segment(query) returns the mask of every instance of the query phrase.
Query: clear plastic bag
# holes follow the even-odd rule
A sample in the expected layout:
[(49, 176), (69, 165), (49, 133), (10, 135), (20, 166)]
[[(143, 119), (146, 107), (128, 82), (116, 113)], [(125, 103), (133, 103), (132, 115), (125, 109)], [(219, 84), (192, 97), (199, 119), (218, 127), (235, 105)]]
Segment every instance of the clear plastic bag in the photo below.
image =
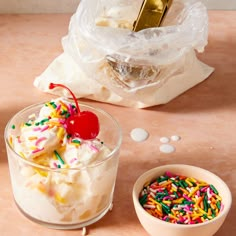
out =
[[(194, 51), (202, 52), (207, 44), (208, 34), (208, 17), (206, 8), (199, 0), (174, 0), (162, 27), (150, 28), (137, 32), (131, 30), (132, 25), (138, 14), (142, 0), (113, 0), (109, 1), (101, 0), (83, 0), (80, 4), (76, 12), (71, 18), (68, 35), (62, 39), (64, 53), (51, 64), (44, 73), (35, 80), (35, 86), (48, 92), (46, 85), (49, 80), (75, 86), (75, 92), (78, 97), (83, 97), (126, 106), (145, 107), (166, 103), (208, 77), (214, 69), (198, 61)], [(64, 69), (63, 76), (57, 72), (56, 67), (60, 65), (60, 71)], [(74, 73), (67, 73), (73, 69)]]

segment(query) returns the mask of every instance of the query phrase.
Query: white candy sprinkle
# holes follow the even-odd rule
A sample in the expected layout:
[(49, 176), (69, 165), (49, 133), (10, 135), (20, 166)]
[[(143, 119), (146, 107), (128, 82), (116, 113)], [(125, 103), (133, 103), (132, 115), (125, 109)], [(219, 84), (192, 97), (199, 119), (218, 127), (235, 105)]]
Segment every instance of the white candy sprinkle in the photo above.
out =
[(113, 207), (113, 203), (112, 202), (109, 208), (109, 211), (112, 211)]
[(85, 236), (86, 234), (86, 227), (83, 227), (82, 232), (82, 234), (80, 235)]
[(167, 143), (171, 140), (167, 137), (161, 137), (160, 140), (161, 143)]
[(141, 128), (134, 128), (131, 132), (130, 134), (132, 139), (137, 142), (141, 142), (146, 140), (147, 139), (149, 135), (147, 131)]
[(175, 151), (175, 147), (169, 144), (162, 144), (159, 148), (161, 152), (166, 153), (171, 153)]
[(174, 141), (178, 141), (182, 138), (181, 137), (177, 135), (173, 135), (172, 137), (171, 135), (171, 140)]

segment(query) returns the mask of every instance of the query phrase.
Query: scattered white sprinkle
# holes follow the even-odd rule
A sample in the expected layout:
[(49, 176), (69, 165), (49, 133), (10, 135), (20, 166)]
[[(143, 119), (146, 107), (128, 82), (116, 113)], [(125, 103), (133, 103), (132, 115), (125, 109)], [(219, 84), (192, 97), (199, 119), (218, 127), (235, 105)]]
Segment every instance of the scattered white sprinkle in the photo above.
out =
[(167, 137), (161, 137), (160, 140), (161, 143), (167, 143), (171, 140)]
[(162, 144), (159, 148), (161, 152), (166, 153), (171, 153), (175, 151), (175, 147), (169, 144)]
[(149, 135), (147, 131), (141, 128), (134, 128), (131, 132), (130, 134), (132, 139), (137, 142), (141, 142), (146, 140), (147, 139)]
[(112, 202), (109, 208), (109, 211), (112, 211), (113, 207), (113, 203)]
[(178, 141), (182, 138), (181, 137), (177, 135), (173, 135), (172, 137), (171, 135), (171, 140), (174, 141)]
[(82, 232), (82, 234), (80, 235), (85, 236), (86, 234), (86, 227), (83, 227)]

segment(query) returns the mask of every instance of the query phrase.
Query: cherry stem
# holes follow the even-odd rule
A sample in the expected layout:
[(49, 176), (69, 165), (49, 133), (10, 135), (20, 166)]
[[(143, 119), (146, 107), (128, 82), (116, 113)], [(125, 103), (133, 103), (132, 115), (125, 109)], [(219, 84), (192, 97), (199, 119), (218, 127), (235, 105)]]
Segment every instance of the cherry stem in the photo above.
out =
[(80, 113), (80, 110), (77, 99), (73, 93), (69, 88), (62, 84), (58, 84), (50, 83), (49, 85), (49, 89), (54, 89), (56, 87), (61, 87), (67, 90), (68, 92), (69, 90), (69, 92), (73, 98), (74, 101), (77, 109), (77, 112)]

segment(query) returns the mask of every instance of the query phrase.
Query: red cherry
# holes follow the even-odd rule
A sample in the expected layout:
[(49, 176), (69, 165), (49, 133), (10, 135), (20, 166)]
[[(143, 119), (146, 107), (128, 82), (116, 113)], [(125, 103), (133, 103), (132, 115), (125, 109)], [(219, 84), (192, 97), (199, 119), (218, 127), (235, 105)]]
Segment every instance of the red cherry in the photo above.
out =
[(66, 122), (66, 129), (68, 134), (78, 137), (82, 139), (95, 139), (99, 132), (99, 123), (98, 118), (93, 112), (87, 111), (80, 111), (79, 106), (77, 100), (75, 96), (70, 89), (65, 86), (61, 84), (57, 84), (51, 83), (50, 82), (49, 89), (52, 89), (56, 87), (62, 87), (68, 90), (74, 99), (77, 110), (77, 114), (70, 115), (67, 119)]
[(93, 113), (89, 111), (84, 111), (77, 115), (71, 116), (67, 119), (66, 125), (67, 123), (67, 132), (83, 139), (95, 139), (99, 132), (99, 124), (97, 116)]

